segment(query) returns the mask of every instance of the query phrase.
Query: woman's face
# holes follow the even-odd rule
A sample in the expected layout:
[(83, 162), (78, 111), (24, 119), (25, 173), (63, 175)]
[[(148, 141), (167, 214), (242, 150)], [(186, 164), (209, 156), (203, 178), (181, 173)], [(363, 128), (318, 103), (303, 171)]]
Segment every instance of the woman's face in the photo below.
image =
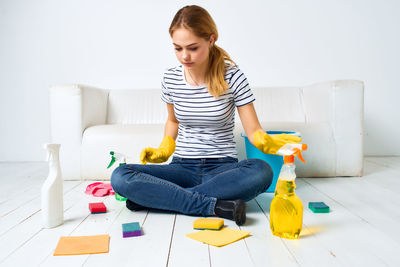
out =
[(177, 28), (173, 33), (172, 38), (173, 44), (175, 48), (175, 52), (178, 60), (188, 69), (201, 69), (207, 66), (210, 46), (212, 45), (213, 41), (213, 37), (212, 35), (209, 41), (202, 38), (198, 37), (191, 31), (184, 28)]

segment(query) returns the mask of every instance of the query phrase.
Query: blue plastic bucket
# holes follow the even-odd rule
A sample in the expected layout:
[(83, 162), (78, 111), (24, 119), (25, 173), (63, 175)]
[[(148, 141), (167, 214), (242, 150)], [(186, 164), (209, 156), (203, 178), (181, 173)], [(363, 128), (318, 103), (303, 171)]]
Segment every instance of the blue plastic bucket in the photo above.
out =
[[(242, 134), (243, 135), (241, 136), (245, 138), (245, 142), (246, 154), (247, 158), (254, 158), (261, 159), (267, 162), (271, 167), (273, 171), (273, 179), (272, 183), (266, 192), (274, 192), (275, 190), (276, 185), (280, 172), (281, 169), (283, 165), (283, 156), (270, 154), (266, 154), (262, 152), (257, 148), (251, 144), (249, 140), (246, 136)], [(301, 136), (299, 132), (287, 131), (266, 131), (266, 133), (270, 135), (281, 134), (285, 133), (286, 134), (293, 134), (297, 136)]]

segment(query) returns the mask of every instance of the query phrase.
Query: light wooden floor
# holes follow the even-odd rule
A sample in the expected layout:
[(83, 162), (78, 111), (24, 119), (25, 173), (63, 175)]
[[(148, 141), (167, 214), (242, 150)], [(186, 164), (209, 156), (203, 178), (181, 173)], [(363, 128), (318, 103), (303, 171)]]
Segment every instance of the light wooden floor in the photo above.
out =
[[(53, 229), (43, 229), (41, 225), (40, 196), (40, 187), (47, 175), (47, 163), (0, 163), (0, 257), (0, 266), (182, 266), (375, 266), (400, 266), (400, 157), (366, 157), (365, 162), (365, 173), (363, 177), (341, 178), (298, 178), (296, 191), (304, 204), (304, 226), (299, 240), (285, 240), (272, 235), (269, 226), (269, 205), (273, 195), (264, 193), (248, 204), (247, 223), (239, 229), (252, 232), (251, 236), (235, 243), (220, 248), (209, 246), (185, 237), (187, 233), (193, 232), (192, 225), (195, 217), (158, 212), (131, 212), (125, 208), (124, 203), (118, 202), (112, 197), (96, 198), (84, 194), (84, 190), (90, 182), (70, 181), (64, 183), (65, 224)], [(110, 252), (105, 254), (70, 256), (51, 256), (60, 236), (92, 235), (106, 233), (110, 234)], [(122, 238), (121, 223), (139, 221), (143, 228), (144, 235), (140, 237)], [(309, 201), (323, 201), (331, 207), (330, 214), (314, 214), (307, 207)], [(88, 202), (102, 202), (108, 207), (108, 213), (92, 215), (88, 209)], [(238, 228), (232, 221), (224, 220), (227, 227)]]

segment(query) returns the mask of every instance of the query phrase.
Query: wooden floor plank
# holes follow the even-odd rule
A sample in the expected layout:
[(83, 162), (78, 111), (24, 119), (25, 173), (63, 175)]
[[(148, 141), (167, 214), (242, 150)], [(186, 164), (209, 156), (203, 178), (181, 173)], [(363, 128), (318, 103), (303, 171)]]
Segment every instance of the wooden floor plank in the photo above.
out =
[[(367, 221), (358, 215), (353, 213), (351, 208), (347, 205), (341, 204), (349, 201), (353, 201), (351, 196), (333, 194), (329, 191), (335, 188), (349, 193), (345, 186), (341, 186), (343, 181), (348, 182), (348, 179), (354, 179), (354, 182), (360, 181), (359, 178), (350, 178), (338, 180), (328, 188), (320, 188), (316, 189), (313, 185), (321, 183), (327, 183), (327, 180), (321, 179), (310, 178), (308, 179), (298, 179), (298, 193), (302, 200), (304, 207), (304, 221), (305, 227), (320, 242), (322, 247), (328, 249), (332, 256), (336, 258), (342, 266), (400, 266), (400, 258), (396, 251), (400, 251), (399, 244), (388, 236), (383, 232), (373, 226)], [(330, 208), (332, 212), (325, 214), (316, 214), (311, 212), (308, 208), (308, 201), (324, 201)]]
[[(305, 206), (304, 215), (306, 227), (339, 261), (344, 266), (399, 266), (400, 259), (395, 251), (400, 251), (399, 245), (393, 240), (367, 222), (342, 204), (344, 196), (334, 196), (324, 191), (314, 189), (314, 184), (318, 182), (327, 182), (322, 179), (309, 178), (298, 181), (299, 193)], [(330, 206), (331, 212), (326, 214), (316, 214), (311, 212), (307, 206), (309, 201), (322, 201)], [(341, 184), (337, 181), (335, 185), (330, 186), (341, 188)], [(356, 180), (359, 178), (347, 178)]]
[[(43, 229), (42, 224), (42, 213), (38, 210), (9, 230), (0, 236), (0, 244), (8, 244), (0, 250), (0, 264), (2, 265), (5, 260), (13, 262), (14, 260), (18, 262), (21, 261), (25, 261), (32, 257), (32, 261), (40, 258), (36, 250), (33, 254), (30, 254), (31, 242), (33, 242), (34, 248), (38, 248), (37, 244), (46, 246), (43, 257), (46, 257), (49, 253), (49, 251), (54, 250), (56, 243), (52, 243), (50, 238), (47, 242), (42, 240), (35, 243), (35, 236), (45, 233), (45, 236), (48, 237), (47, 233), (61, 231), (65, 228), (68, 228), (71, 222), (80, 224), (81, 218), (69, 217), (70, 211), (76, 205), (80, 203), (79, 201), (86, 195), (82, 195), (82, 191), (76, 191), (80, 187), (76, 187), (64, 194), (64, 224), (58, 227), (51, 229)], [(18, 252), (21, 248), (23, 252), (22, 255), (31, 255), (31, 257), (25, 257), (18, 256)], [(29, 266), (22, 264), (22, 265), (16, 264), (12, 266)], [(82, 185), (79, 189), (85, 189)], [(86, 207), (85, 211), (86, 215), (88, 210)], [(29, 248), (25, 250), (25, 245)], [(16, 256), (13, 256), (14, 252)]]
[(365, 157), (365, 162), (370, 163), (372, 163), (380, 165), (386, 169), (394, 170), (398, 173), (400, 173), (400, 157)]
[[(155, 211), (150, 211), (147, 216), (142, 226), (143, 230), (143, 235), (139, 237), (134, 237), (127, 239), (122, 238), (121, 233), (117, 236), (113, 235), (110, 240), (110, 249), (117, 250), (122, 250), (119, 252), (113, 251), (112, 254), (92, 255), (89, 260), (82, 266), (98, 266), (99, 259), (111, 257), (105, 261), (108, 262), (118, 262), (118, 266), (152, 266), (166, 266), (167, 262), (173, 226), (175, 219), (175, 215), (171, 213), (167, 213)], [(119, 223), (114, 225), (114, 227), (119, 228), (121, 227)], [(122, 258), (118, 258), (119, 254)]]
[(390, 195), (391, 194), (398, 195), (400, 187), (400, 170), (393, 168), (389, 168), (377, 162), (373, 161), (367, 161), (364, 165), (365, 172), (362, 180), (367, 183), (370, 183), (379, 188), (385, 189), (385, 191), (391, 191)]
[[(210, 252), (211, 266), (215, 267), (236, 266), (254, 266), (254, 263), (249, 253), (244, 239), (238, 241), (222, 247), (209, 246)], [(234, 221), (229, 220), (225, 220), (225, 226), (230, 228), (240, 230)]]
[(125, 223), (138, 222), (142, 228), (144, 236), (147, 231), (145, 222), (148, 215), (148, 211), (141, 211), (133, 212), (124, 207), (125, 202), (121, 202), (118, 204), (123, 206), (120, 213), (107, 231), (110, 236), (110, 249), (109, 253), (105, 254), (90, 255), (85, 262), (83, 266), (113, 266), (117, 264), (119, 266), (132, 266), (141, 251), (137, 248), (141, 247), (143, 236), (124, 238), (122, 236), (122, 224)]
[(47, 177), (48, 172), (47, 171), (48, 168), (46, 162), (28, 162), (26, 163), (11, 163), (12, 168), (5, 168), (8, 170), (1, 172), (0, 179), (2, 185), (0, 188), (0, 206), (7, 205), (6, 201), (9, 199), (22, 194), (33, 184), (42, 184)]
[[(52, 229), (42, 229), (39, 190), (47, 175), (47, 163), (0, 163), (0, 179), (4, 185), (0, 190), (0, 244), (8, 244), (0, 249), (0, 266), (92, 266), (116, 265), (121, 266), (297, 266), (400, 266), (400, 229), (398, 229), (400, 198), (400, 157), (366, 157), (364, 177), (311, 178), (297, 179), (297, 193), (303, 201), (304, 209), (303, 231), (299, 240), (287, 240), (273, 236), (269, 227), (269, 207), (272, 197), (271, 193), (263, 194), (248, 203), (248, 222), (239, 228), (232, 221), (224, 220), (227, 227), (252, 232), (250, 237), (220, 248), (206, 245), (186, 237), (187, 233), (193, 232), (192, 224), (196, 217), (164, 212), (148, 211), (130, 212), (122, 202), (116, 201), (114, 197), (96, 198), (83, 194), (86, 185), (95, 181), (64, 182), (65, 221), (63, 225)], [(60, 236), (100, 234), (110, 233), (110, 252), (104, 254), (56, 257), (52, 254)], [(121, 223), (137, 221), (141, 223), (144, 233), (142, 237), (122, 238)], [(314, 214), (307, 207), (308, 201), (323, 201), (331, 207), (331, 214)], [(87, 207), (88, 202), (99, 202), (104, 201), (110, 210), (107, 214), (91, 215)]]
[(400, 211), (398, 207), (400, 206), (400, 194), (395, 194), (390, 190), (378, 187), (364, 180), (370, 178), (366, 177), (358, 178), (342, 178), (320, 179), (306, 179), (307, 182), (311, 183), (318, 191), (323, 192), (328, 196), (335, 200), (354, 214), (367, 222), (396, 240), (400, 243), (400, 228), (397, 227), (400, 217)]
[(210, 266), (209, 250), (208, 245), (194, 240), (187, 237), (185, 235), (199, 230), (193, 230), (193, 222), (200, 217), (196, 217), (178, 214), (176, 217), (173, 236), (172, 241), (169, 258), (168, 267), (175, 267), (184, 266), (199, 267)]
[[(40, 188), (39, 191), (33, 192), (31, 194), (19, 197), (22, 199), (22, 204), (19, 200), (15, 200), (15, 202), (19, 203), (17, 207), (7, 213), (7, 214), (0, 217), (0, 236), (2, 235), (14, 227), (34, 214), (35, 214), (41, 210), (41, 205)], [(64, 183), (63, 187), (64, 193), (67, 193), (82, 182), (76, 181), (69, 181)]]
[[(64, 198), (66, 209), (64, 213), (64, 221), (63, 225), (50, 229), (41, 229), (37, 234), (33, 236), (20, 247), (16, 250), (2, 263), (6, 266), (37, 266), (52, 254), (56, 246), (60, 236), (68, 236), (89, 214), (87, 205), (85, 205), (90, 197), (82, 194), (82, 190), (86, 187), (82, 184), (81, 186), (72, 191), (72, 193), (66, 194)], [(34, 226), (33, 222), (30, 226)], [(105, 198), (101, 198), (102, 201)]]
[(280, 239), (273, 236), (270, 230), (268, 214), (264, 213), (258, 203), (259, 202), (269, 209), (269, 205), (274, 193), (265, 193), (260, 195), (256, 198), (257, 200), (253, 200), (247, 203), (247, 223), (239, 228), (242, 230), (251, 232), (251, 236), (244, 240), (247, 246), (251, 258), (255, 266), (298, 266), (298, 264), (291, 253)]
[[(108, 230), (120, 213), (124, 205), (115, 200), (114, 196), (108, 196), (103, 199), (91, 196), (87, 196), (85, 201), (81, 201), (75, 208), (83, 211), (86, 210), (78, 220), (82, 220), (67, 236), (79, 236), (98, 235), (107, 234)], [(50, 255), (45, 261), (41, 263), (41, 266), (81, 266), (88, 260), (89, 255), (61, 256), (56, 256)], [(91, 214), (88, 208), (88, 204), (93, 202), (104, 202), (107, 208), (107, 212), (105, 213)], [(83, 190), (80, 194), (84, 195)]]
[[(274, 236), (271, 238), (276, 241), (281, 240), (293, 256), (297, 264), (301, 266), (318, 266), (323, 262), (325, 266), (338, 266), (338, 260), (332, 256), (327, 248), (324, 248), (318, 240), (314, 237), (312, 232), (309, 232), (304, 226), (299, 239), (294, 240), (286, 239)], [(257, 200), (264, 212), (269, 216), (270, 204), (272, 200), (258, 197)], [(300, 195), (301, 191), (296, 194)]]
[(29, 201), (41, 194), (41, 187), (45, 180), (48, 173), (46, 168), (42, 167), (38, 169), (31, 169), (30, 173), (23, 174), (30, 177), (21, 185), (20, 183), (22, 178), (16, 177), (6, 183), (10, 185), (14, 185), (15, 188), (8, 192), (7, 197), (0, 205), (0, 218)]
[[(131, 212), (123, 205), (120, 213), (108, 228), (106, 232), (110, 234), (110, 252), (106, 254), (101, 254), (91, 255), (84, 261), (82, 266), (97, 266), (104, 263), (115, 264), (117, 261), (119, 266), (132, 266), (133, 262), (137, 266), (166, 266), (167, 262), (173, 226), (175, 219), (175, 214), (171, 213), (151, 210), (147, 215), (145, 211), (135, 212)], [(135, 221), (142, 221), (142, 225), (143, 235), (138, 237), (126, 238), (122, 238), (122, 223)], [(68, 261), (75, 266), (81, 266), (80, 260), (79, 263)], [(81, 232), (86, 234), (86, 226)], [(96, 224), (95, 228), (100, 228)], [(46, 266), (52, 266), (51, 263)]]

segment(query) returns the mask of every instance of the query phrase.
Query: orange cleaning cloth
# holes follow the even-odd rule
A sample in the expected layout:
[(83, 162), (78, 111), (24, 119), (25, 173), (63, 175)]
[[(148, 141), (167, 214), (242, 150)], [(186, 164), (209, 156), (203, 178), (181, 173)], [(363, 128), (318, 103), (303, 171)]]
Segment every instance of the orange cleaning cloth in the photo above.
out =
[(66, 255), (77, 255), (86, 254), (109, 253), (109, 243), (110, 237), (107, 233), (106, 235), (81, 236), (61, 236), (53, 255), (55, 256)]

